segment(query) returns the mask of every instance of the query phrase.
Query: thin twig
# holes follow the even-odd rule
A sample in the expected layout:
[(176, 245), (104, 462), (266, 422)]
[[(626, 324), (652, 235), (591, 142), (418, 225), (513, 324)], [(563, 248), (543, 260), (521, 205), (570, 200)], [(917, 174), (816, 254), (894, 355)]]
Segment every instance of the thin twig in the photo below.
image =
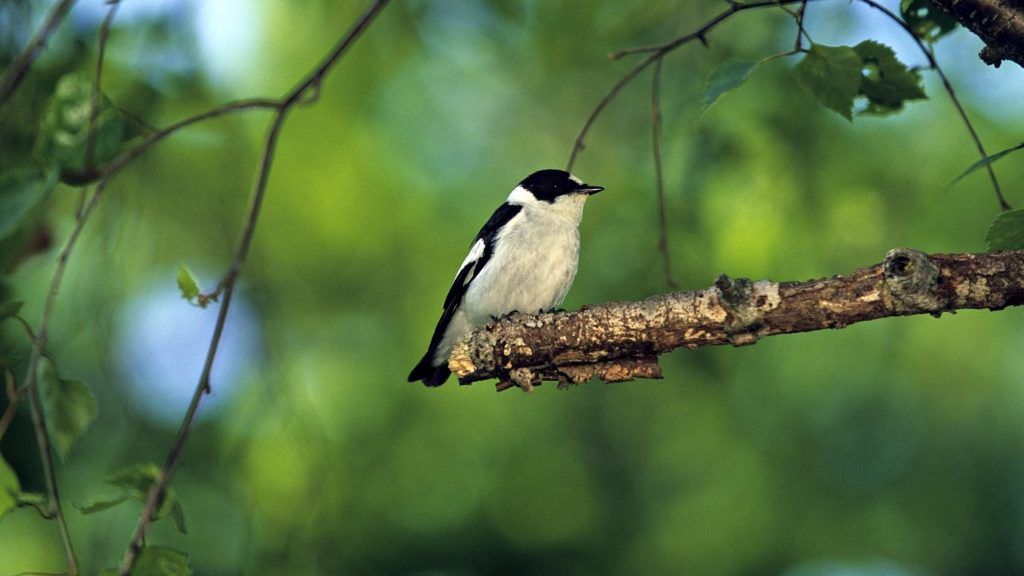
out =
[[(913, 29), (898, 15), (874, 0), (859, 0), (865, 4), (880, 11), (906, 31), (929, 61), (930, 65), (937, 73), (941, 80), (945, 90), (954, 104), (958, 114), (966, 127), (982, 159), (988, 157), (986, 150), (972, 122), (967, 114), (955, 92), (951, 83), (945, 73), (939, 65), (932, 50), (914, 34)], [(1003, 194), (993, 167), (991, 163), (985, 166), (1001, 209), (1007, 211), (1012, 209)]]
[(105, 166), (101, 178), (85, 203), (78, 218), (58, 256), (57, 265), (52, 276), (40, 323), (29, 362), (29, 368), (23, 386), (24, 390), (31, 390), (35, 384), (35, 369), (44, 347), (48, 339), (49, 327), (56, 301), (70, 257), (89, 218), (113, 178), (127, 165), (158, 142), (184, 128), (200, 122), (234, 112), (257, 108), (279, 109), (280, 104), (277, 100), (257, 99), (246, 99), (232, 102), (224, 105), (184, 119), (150, 135), (136, 146), (122, 153)]
[[(570, 172), (578, 154), (584, 147), (585, 138), (597, 118), (623, 88), (627, 85), (645, 68), (676, 48), (694, 40), (706, 41), (706, 34), (716, 26), (736, 13), (747, 10), (772, 6), (783, 6), (799, 2), (802, 6), (813, 0), (759, 0), (747, 3), (729, 2), (729, 8), (719, 13), (696, 30), (661, 44), (629, 48), (612, 53), (608, 57), (614, 60), (630, 54), (641, 53), (650, 53), (648, 57), (637, 64), (624, 75), (605, 95), (588, 117), (573, 143), (567, 167)], [(931, 66), (938, 74), (961, 119), (965, 125), (982, 159), (988, 156), (979, 136), (955, 92), (951, 83), (939, 65), (933, 53), (914, 33), (911, 27), (900, 17), (874, 0), (858, 0), (865, 4), (880, 11), (906, 31), (925, 55)], [(990, 163), (986, 167), (1002, 211), (1012, 209), (1004, 197), (993, 168)], [(802, 19), (798, 25), (802, 27)]]
[(4, 368), (5, 392), (8, 399), (8, 403), (3, 414), (0, 418), (0, 439), (1, 441), (16, 414), (24, 395), (18, 388), (14, 379), (13, 373), (8, 368)]
[[(84, 205), (67, 240), (61, 250), (51, 281), (37, 333), (34, 339), (28, 367), (22, 388), (31, 395), (35, 394), (36, 373), (39, 361), (48, 338), (50, 322), (69, 259), (88, 220), (110, 182), (116, 174), (133, 160), (161, 140), (185, 127), (232, 112), (255, 108), (280, 108), (277, 101), (258, 99), (236, 101), (182, 120), (148, 136), (144, 141), (121, 154), (104, 167), (103, 175)], [(44, 463), (44, 471), (47, 475), (48, 492), (60, 528), (62, 539), (67, 537), (67, 530), (60, 507), (56, 482), (49, 476), (53, 473), (52, 458), (49, 449), (50, 444), (45, 425), (36, 428), (37, 440)], [(77, 565), (72, 566), (73, 552), (69, 540), (64, 543), (68, 553), (69, 571), (77, 572)], [(35, 403), (30, 403), (35, 421), (37, 415)], [(42, 423), (44, 416), (40, 413), (38, 417)]]
[(706, 34), (718, 25), (733, 15), (746, 10), (790, 4), (807, 0), (759, 0), (751, 3), (730, 3), (730, 7), (713, 17), (696, 30), (659, 45), (630, 48), (611, 53), (608, 57), (614, 60), (629, 54), (640, 53), (650, 53), (646, 58), (637, 64), (616, 82), (592, 111), (573, 142), (566, 170), (571, 172), (579, 152), (583, 150), (585, 138), (597, 118), (625, 86), (650, 65), (677, 48), (694, 40), (706, 42)]
[(38, 331), (34, 339), (29, 361), (22, 388), (29, 396), (33, 422), (39, 421), (35, 428), (37, 442), (43, 464), (51, 510), (57, 522), (67, 558), (69, 574), (78, 574), (78, 566), (59, 498), (59, 490), (54, 473), (50, 439), (45, 423), (45, 417), (37, 400), (36, 377), (39, 361), (48, 338), (50, 323), (58, 294), (70, 256), (89, 217), (110, 181), (122, 168), (156, 143), (180, 129), (198, 122), (230, 112), (251, 108), (279, 108), (279, 102), (264, 100), (241, 100), (185, 119), (147, 137), (143, 142), (119, 155), (104, 168), (101, 178), (91, 195), (78, 212), (75, 224), (59, 255), (45, 303)]
[(113, 107), (122, 115), (130, 121), (134, 123), (148, 133), (154, 133), (160, 131), (160, 129), (153, 126), (133, 112), (115, 104)]
[(660, 83), (662, 60), (658, 60), (655, 64), (652, 75), (651, 99), (652, 131), (653, 154), (656, 177), (658, 204), (658, 216), (659, 230), (658, 249), (661, 254), (663, 270), (667, 285), (671, 288), (676, 288), (677, 284), (672, 274), (667, 232), (667, 222), (662, 157), (661, 151), (662, 117), (660, 102)]
[[(797, 10), (794, 16), (797, 26), (797, 32), (793, 50), (799, 52), (803, 50), (802, 40), (806, 32), (804, 26), (804, 18), (807, 5), (807, 0), (803, 0)], [(812, 42), (809, 37), (807, 41)]]
[(102, 91), (102, 75), (106, 45), (111, 24), (120, 4), (119, 0), (109, 0), (109, 9), (99, 29), (98, 52), (91, 92), (91, 103), (85, 152), (85, 159), (83, 167), (85, 174), (94, 173), (95, 150), (96, 140), (96, 122), (100, 107)]
[(237, 279), (247, 258), (265, 194), (279, 134), (287, 115), (293, 106), (302, 103), (307, 91), (312, 90), (316, 93), (324, 77), (387, 4), (389, 0), (375, 0), (328, 54), (308, 75), (295, 86), (281, 102), (269, 130), (260, 165), (259, 173), (254, 189), (252, 201), (234, 257), (222, 283), (223, 287), (223, 297), (202, 372), (174, 443), (168, 454), (161, 472), (151, 488), (130, 543), (122, 558), (119, 568), (119, 574), (126, 576), (130, 573), (142, 549), (146, 532), (165, 495), (188, 438), (192, 423), (202, 398), (210, 388), (210, 376), (227, 316)]
[(22, 401), (24, 395), (20, 395), (8, 399), (8, 404), (5, 409), (3, 414), (0, 418), (0, 439), (2, 439), (13, 420)]
[(51, 11), (42, 25), (19, 56), (8, 67), (0, 80), (0, 106), (2, 106), (18, 87), (46, 43), (47, 39), (65, 17), (74, 4), (76, 0), (61, 0)]
[[(21, 398), (28, 394), (30, 410), (40, 457), (43, 464), (43, 475), (46, 485), (46, 491), (49, 502), (49, 512), (56, 521), (61, 543), (68, 565), (68, 575), (77, 576), (79, 572), (78, 561), (60, 500), (60, 490), (57, 483), (53, 465), (53, 453), (42, 404), (39, 398), (39, 387), (32, 385), (36, 379), (36, 375), (46, 336), (46, 326), (40, 326), (39, 336), (33, 338), (32, 355), (29, 365), (29, 372), (25, 378), (25, 394), (19, 394), (17, 399), (11, 400), (11, 419)], [(11, 67), (6, 72), (0, 86), (0, 107), (15, 90), (25, 76), (46, 40), (74, 4), (74, 0), (65, 0), (53, 7), (43, 26)], [(0, 434), (5, 433), (10, 422), (5, 412), (5, 423), (0, 429)]]
[(30, 411), (42, 462), (49, 503), (49, 510), (56, 520), (66, 558), (69, 576), (77, 576), (79, 572), (78, 560), (74, 550), (60, 500), (59, 487), (56, 481), (51, 444), (44, 420), (42, 404), (39, 395), (39, 387), (33, 387), (28, 390)]

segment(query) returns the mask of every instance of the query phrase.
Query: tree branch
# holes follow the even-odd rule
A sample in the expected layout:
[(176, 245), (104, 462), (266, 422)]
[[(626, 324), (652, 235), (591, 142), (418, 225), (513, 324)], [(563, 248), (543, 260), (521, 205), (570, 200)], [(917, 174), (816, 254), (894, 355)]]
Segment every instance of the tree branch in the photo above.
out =
[(0, 79), (0, 107), (11, 96), (25, 76), (51, 34), (65, 17), (74, 4), (76, 0), (62, 0), (53, 7), (42, 25), (16, 60), (10, 64)]
[(607, 382), (660, 377), (656, 356), (680, 347), (692, 348), (730, 343), (736, 346), (754, 344), (763, 336), (832, 329), (879, 318), (927, 313), (935, 316), (961, 309), (1000, 309), (1024, 304), (1024, 250), (974, 254), (926, 254), (909, 248), (891, 249), (882, 263), (849, 274), (802, 282), (751, 281), (720, 276), (711, 287), (693, 292), (658, 295), (639, 302), (616, 302), (570, 312), (512, 316), (479, 329), (454, 349), (448, 365), (464, 384), (491, 378), (499, 378), (498, 390), (517, 385), (528, 390), (543, 380), (559, 381), (560, 386), (587, 381), (595, 376)]
[(1000, 0), (931, 0), (934, 4), (950, 15), (984, 41), (987, 46), (981, 50), (979, 57), (986, 63), (998, 68), (1003, 60), (1011, 60), (1024, 68), (1024, 9), (1019, 2)]

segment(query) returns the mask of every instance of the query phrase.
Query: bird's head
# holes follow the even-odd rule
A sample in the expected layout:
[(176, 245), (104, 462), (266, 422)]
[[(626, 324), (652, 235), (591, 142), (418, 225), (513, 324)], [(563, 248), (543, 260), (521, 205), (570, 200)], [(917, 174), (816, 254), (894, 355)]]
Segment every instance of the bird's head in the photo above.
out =
[(567, 202), (582, 202), (586, 197), (602, 191), (603, 187), (586, 184), (581, 180), (568, 172), (556, 169), (546, 169), (535, 172), (520, 182), (509, 198), (510, 203), (530, 204), (540, 202), (552, 204)]

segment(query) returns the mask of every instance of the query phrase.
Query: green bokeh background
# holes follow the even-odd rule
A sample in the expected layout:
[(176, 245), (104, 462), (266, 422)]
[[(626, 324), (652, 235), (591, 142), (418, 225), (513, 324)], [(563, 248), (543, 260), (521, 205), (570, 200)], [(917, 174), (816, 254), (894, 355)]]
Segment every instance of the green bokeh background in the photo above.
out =
[[(475, 231), (518, 180), (537, 168), (564, 166), (573, 137), (601, 96), (636, 60), (608, 61), (605, 53), (684, 34), (723, 8), (722, 2), (394, 2), (325, 81), (317, 104), (296, 110), (285, 125), (241, 292), (258, 325), (259, 344), (228, 391), (213, 383), (218, 404), (195, 428), (174, 484), (188, 517), (188, 535), (159, 521), (147, 541), (189, 551), (197, 574), (886, 574), (1006, 574), (1024, 571), (1024, 315), (1020, 309), (881, 320), (832, 331), (765, 339), (754, 347), (683, 350), (662, 357), (665, 380), (495, 394), (489, 383), (428, 389), (404, 381), (428, 340), (449, 283)], [(895, 245), (937, 252), (984, 251), (984, 232), (998, 208), (982, 172), (950, 187), (949, 182), (978, 156), (933, 73), (924, 72), (929, 98), (893, 117), (846, 120), (816, 104), (789, 74), (794, 59), (774, 61), (698, 119), (700, 94), (709, 71), (727, 58), (755, 59), (792, 47), (793, 21), (778, 9), (744, 13), (711, 34), (709, 49), (690, 44), (665, 59), (662, 82), (668, 230), (675, 273), (684, 290), (708, 286), (717, 274), (790, 280), (827, 276), (877, 262)], [(76, 504), (116, 492), (101, 479), (120, 467), (164, 459), (177, 423), (149, 417), (126, 390), (147, 387), (118, 370), (117, 319), (128, 302), (173, 287), (179, 263), (188, 263), (208, 291), (227, 267), (251, 188), (269, 114), (252, 111), (201, 125), (168, 139), (117, 178), (85, 232), (61, 292), (49, 347), (64, 374), (90, 383), (101, 414), (59, 470), (65, 500)], [(194, 4), (114, 26), (104, 86), (112, 100), (159, 126), (236, 97), (280, 95), (313, 65), (363, 8), (364, 2), (267, 1), (240, 7), (257, 28), (251, 51), (223, 76), (206, 72), (191, 27)], [(574, 172), (608, 189), (586, 207), (579, 272), (565, 307), (666, 292), (658, 251), (650, 117), (650, 76), (644, 74), (599, 119)], [(936, 46), (991, 152), (1021, 141), (1020, 101), (991, 97), (1024, 82), (1020, 67), (987, 68), (974, 57), (980, 41), (962, 29)], [(62, 570), (64, 562), (56, 527), (25, 508), (0, 520), (0, 573)], [(68, 508), (70, 528), (87, 574), (115, 564), (128, 541), (140, 506), (127, 504), (89, 517)], [(20, 98), (37, 98), (61, 72), (92, 66), (96, 22), (79, 15), (59, 31)], [(810, 5), (807, 27), (816, 41), (835, 45), (893, 33), (892, 25), (860, 5)], [(56, 255), (52, 251), (24, 262), (5, 282), (36, 324)], [(43, 490), (28, 414), (21, 414), (1, 447), (27, 489)], [(61, 186), (43, 216), (59, 244), (69, 232), (78, 192)], [(1011, 203), (1023, 206), (1024, 156), (1011, 156), (996, 165)], [(15, 325), (4, 324), (4, 355), (24, 361), (29, 346)], [(179, 301), (181, 315), (215, 315)], [(920, 55), (903, 49), (899, 57), (918, 64)], [(198, 372), (179, 384), (190, 390)]]

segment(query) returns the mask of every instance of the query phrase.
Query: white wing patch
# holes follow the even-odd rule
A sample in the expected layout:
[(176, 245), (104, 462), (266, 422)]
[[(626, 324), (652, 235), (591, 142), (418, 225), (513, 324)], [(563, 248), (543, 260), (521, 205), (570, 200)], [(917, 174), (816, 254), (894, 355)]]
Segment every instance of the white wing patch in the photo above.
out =
[[(483, 256), (485, 249), (485, 243), (483, 238), (476, 240), (469, 253), (460, 266), (456, 276), (468, 265), (472, 264), (479, 260)], [(466, 283), (471, 279), (472, 275), (466, 278)]]

